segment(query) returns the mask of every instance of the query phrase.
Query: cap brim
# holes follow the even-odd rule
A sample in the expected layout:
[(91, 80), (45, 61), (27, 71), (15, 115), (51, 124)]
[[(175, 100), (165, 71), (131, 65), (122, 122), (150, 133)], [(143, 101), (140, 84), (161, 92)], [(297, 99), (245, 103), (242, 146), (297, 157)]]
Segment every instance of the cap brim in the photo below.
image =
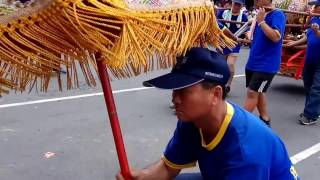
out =
[(196, 84), (204, 80), (204, 79), (189, 75), (185, 74), (175, 73), (169, 73), (162, 76), (143, 82), (143, 85), (147, 87), (154, 87), (162, 89), (172, 90), (176, 90), (186, 88)]
[(318, 1), (312, 1), (307, 3), (309, 4), (307, 5), (320, 5), (320, 2)]

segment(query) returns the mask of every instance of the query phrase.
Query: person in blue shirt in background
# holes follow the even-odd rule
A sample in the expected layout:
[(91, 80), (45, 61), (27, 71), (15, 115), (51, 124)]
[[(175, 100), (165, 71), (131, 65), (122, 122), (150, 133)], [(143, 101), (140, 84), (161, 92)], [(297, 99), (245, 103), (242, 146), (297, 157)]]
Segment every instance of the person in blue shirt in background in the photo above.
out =
[[(295, 180), (299, 179), (294, 167), (293, 167), (284, 144), (280, 138), (258, 118), (237, 105), (225, 100), (226, 94), (225, 87), (229, 79), (230, 74), (227, 63), (222, 55), (204, 48), (192, 48), (183, 56), (177, 58), (177, 63), (171, 72), (162, 76), (143, 82), (144, 86), (173, 90), (172, 96), (172, 100), (175, 105), (178, 120), (176, 129), (163, 154), (163, 157), (158, 161), (144, 169), (131, 171), (134, 180), (167, 180), (171, 179), (182, 180), (253, 180)], [(200, 173), (188, 173), (179, 175), (181, 169), (195, 166), (197, 161), (200, 169)], [(124, 180), (120, 172), (116, 177), (119, 180)]]
[(259, 11), (257, 15), (256, 20), (254, 31), (250, 32), (253, 36), (250, 53), (246, 67), (246, 79), (247, 95), (244, 103), (244, 107), (247, 111), (252, 112), (257, 108), (260, 115), (260, 119), (264, 121), (266, 124), (270, 125), (270, 118), (267, 111), (267, 100), (265, 94), (273, 78), (280, 68), (282, 48), (283, 38), (284, 36), (286, 19), (284, 13), (280, 10), (275, 9), (268, 12), (262, 7), (273, 7), (272, 0), (254, 0), (255, 6)]
[[(243, 22), (247, 22), (248, 18), (244, 11), (243, 12), (242, 8), (245, 3), (244, 0), (232, 0), (232, 5), (231, 9), (228, 9), (220, 11), (217, 15), (218, 19), (222, 19), (232, 21)], [(239, 42), (234, 49), (231, 50), (227, 48), (223, 49), (223, 54), (227, 56), (226, 57), (231, 75), (226, 87), (227, 88), (227, 92), (229, 93), (234, 74), (235, 74), (235, 64), (240, 52), (241, 45)], [(224, 23), (224, 24), (233, 34), (237, 32), (241, 27), (243, 25), (239, 24)]]
[[(307, 30), (307, 34), (301, 39), (297, 41), (292, 41), (287, 43), (286, 46), (290, 47), (307, 43), (306, 58), (303, 72), (303, 76), (304, 86), (306, 94), (305, 107), (303, 113), (300, 114), (299, 121), (302, 125), (311, 125), (316, 123), (319, 118), (320, 114), (320, 51), (319, 53), (320, 47), (320, 33), (319, 29), (320, 23), (320, 17), (312, 17), (310, 20), (311, 27)], [(309, 4), (314, 5), (313, 13), (320, 13), (320, 0), (316, 0), (318, 1), (313, 1)]]

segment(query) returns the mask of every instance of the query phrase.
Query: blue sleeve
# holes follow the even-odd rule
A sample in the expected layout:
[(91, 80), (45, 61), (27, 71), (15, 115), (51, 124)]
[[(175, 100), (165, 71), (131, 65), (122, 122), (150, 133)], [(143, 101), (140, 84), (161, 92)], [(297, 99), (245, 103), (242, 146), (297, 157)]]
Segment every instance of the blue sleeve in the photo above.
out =
[(218, 25), (221, 30), (222, 30), (227, 27), (223, 26), (225, 25), (223, 24), (218, 20), (217, 21)]
[(315, 19), (315, 17), (312, 17), (309, 22), (310, 25), (314, 23)]
[[(313, 32), (312, 28), (310, 26), (307, 30), (307, 36), (312, 34)], [(311, 25), (316, 22), (313, 21), (315, 21), (315, 17), (312, 17), (309, 21), (309, 25)]]
[(223, 19), (222, 16), (222, 15), (224, 11), (222, 10), (218, 12), (217, 19), (218, 25), (220, 29), (224, 29), (225, 28), (224, 24), (218, 19)]
[(248, 18), (246, 14), (244, 13), (243, 12), (242, 18), (242, 22), (248, 22)]
[(219, 10), (221, 11), (218, 11), (217, 18), (219, 19), (223, 19), (223, 17), (222, 16), (224, 11), (223, 10)]
[(250, 164), (248, 165), (244, 165), (236, 167), (226, 168), (223, 172), (223, 180), (269, 180), (270, 178), (269, 169), (261, 165)]
[(197, 162), (196, 151), (196, 141), (197, 133), (200, 131), (198, 129), (194, 127), (195, 126), (190, 123), (186, 123), (179, 121), (178, 121), (176, 129), (172, 138), (169, 142), (167, 146), (162, 159), (165, 163), (168, 166), (175, 169), (181, 169), (195, 166), (196, 160)]
[(272, 28), (278, 30), (283, 38), (284, 36), (285, 30), (286, 18), (283, 12), (279, 11), (275, 11), (272, 19), (271, 26)]

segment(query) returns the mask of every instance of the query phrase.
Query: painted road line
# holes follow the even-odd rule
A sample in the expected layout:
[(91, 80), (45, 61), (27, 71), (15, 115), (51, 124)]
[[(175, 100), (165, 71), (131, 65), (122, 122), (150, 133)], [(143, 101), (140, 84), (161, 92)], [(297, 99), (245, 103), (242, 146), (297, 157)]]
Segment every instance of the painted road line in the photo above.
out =
[[(57, 98), (44, 99), (40, 100), (30, 101), (15, 103), (6, 104), (0, 105), (0, 109), (12, 107), (24, 106), (27, 105), (40, 104), (44, 103), (61, 101), (68, 100), (84, 98), (89, 97), (97, 96), (101, 96), (102, 94), (102, 92), (97, 92), (99, 93), (83, 94), (84, 95), (69, 96)], [(150, 89), (153, 89), (153, 87), (141, 87), (139, 88), (135, 88), (119, 90), (113, 91), (113, 94), (123, 93), (128, 92), (138, 91)], [(243, 77), (246, 75), (244, 74), (240, 74), (242, 75), (235, 75), (234, 78)]]
[(296, 164), (300, 162), (317, 153), (320, 152), (320, 143), (319, 143), (315, 145), (307, 149), (306, 149), (299, 153), (295, 155), (290, 158), (293, 164)]
[[(44, 103), (61, 101), (68, 100), (84, 98), (88, 97), (99, 96), (103, 95), (103, 93), (101, 92), (98, 93), (84, 94), (83, 95), (69, 96), (57, 98), (44, 99), (40, 100), (31, 101), (16, 103), (6, 104), (0, 105), (0, 109), (12, 107), (23, 106), (27, 105), (40, 104)], [(120, 90), (113, 91), (113, 94), (115, 94), (127, 92), (139, 91), (144, 90), (151, 89), (154, 87), (142, 87), (140, 88), (136, 88)]]
[[(102, 91), (98, 93), (86, 94), (82, 95), (72, 96), (70, 96), (58, 98), (45, 99), (41, 100), (31, 101), (17, 103), (7, 104), (0, 105), (0, 109), (5, 108), (21, 106), (36, 104), (46, 103), (49, 102), (54, 102), (68, 100), (83, 98), (103, 95)], [(296, 164), (319, 152), (320, 152), (320, 143), (317, 144), (295, 155), (290, 158), (293, 164)], [(153, 89), (153, 87), (142, 87), (138, 88), (135, 88), (119, 90), (113, 91), (113, 94), (117, 94), (121, 93), (137, 91), (145, 90), (149, 89)], [(244, 77), (245, 75), (243, 74), (241, 75), (235, 75), (234, 78), (240, 77)]]

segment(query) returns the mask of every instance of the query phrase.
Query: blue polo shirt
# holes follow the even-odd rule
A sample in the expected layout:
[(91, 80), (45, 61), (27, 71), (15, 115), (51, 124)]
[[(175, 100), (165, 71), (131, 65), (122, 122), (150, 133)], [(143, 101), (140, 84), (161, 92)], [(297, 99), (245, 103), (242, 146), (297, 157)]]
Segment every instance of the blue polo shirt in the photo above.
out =
[(227, 103), (227, 114), (217, 135), (209, 144), (206, 144), (203, 138), (201, 129), (199, 129), (191, 123), (178, 121), (174, 135), (168, 144), (163, 156), (163, 160), (168, 167), (179, 169), (195, 166), (197, 161), (204, 180), (210, 180), (275, 180), (293, 180), (299, 178), (289, 158), (288, 154), (284, 145), (280, 138), (269, 128), (255, 116), (249, 113), (236, 105)]
[[(240, 51), (241, 45), (239, 44), (237, 44), (236, 47), (231, 50), (229, 48), (225, 48), (223, 49), (223, 53), (224, 55), (228, 55), (233, 53), (238, 54)], [(234, 24), (232, 22), (228, 28), (232, 33), (236, 33), (240, 28), (238, 28), (237, 24)], [(241, 21), (243, 22), (247, 22), (248, 20), (248, 18), (246, 14), (244, 13), (242, 13), (242, 16)], [(218, 15), (218, 19), (223, 19), (223, 13), (226, 11), (219, 11)], [(238, 17), (238, 15), (232, 15), (231, 18), (232, 21), (237, 21)], [(224, 25), (227, 23), (223, 23)], [(229, 9), (228, 11), (230, 11)]]
[(252, 71), (271, 73), (275, 73), (279, 70), (281, 61), (282, 46), (285, 29), (286, 18), (283, 12), (279, 10), (273, 10), (266, 15), (265, 22), (272, 28), (278, 30), (281, 35), (281, 40), (275, 43), (272, 41), (265, 35), (260, 26), (256, 25), (253, 36), (249, 58), (247, 63), (246, 68)]
[[(320, 47), (320, 37), (317, 37), (313, 30), (310, 27), (307, 31), (307, 38), (306, 63), (309, 64), (311, 63), (314, 64), (320, 61), (320, 51), (319, 53)], [(317, 23), (320, 27), (320, 17), (314, 17), (310, 20), (310, 24)]]

